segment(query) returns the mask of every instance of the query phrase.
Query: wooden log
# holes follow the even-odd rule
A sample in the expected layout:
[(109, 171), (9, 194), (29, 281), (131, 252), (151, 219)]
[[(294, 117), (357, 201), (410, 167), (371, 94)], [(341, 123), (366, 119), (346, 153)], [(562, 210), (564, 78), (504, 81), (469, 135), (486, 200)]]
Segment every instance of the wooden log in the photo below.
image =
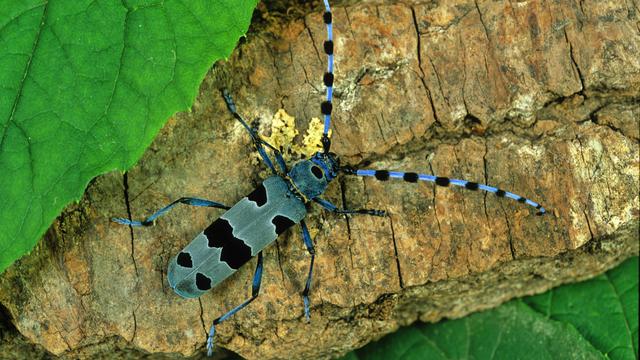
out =
[[(595, 276), (638, 252), (640, 49), (637, 5), (615, 1), (516, 2), (459, 0), (439, 3), (406, 0), (336, 4), (334, 12), (336, 66), (333, 147), (345, 164), (431, 173), (495, 185), (544, 203), (550, 214), (537, 218), (528, 207), (487, 194), (404, 182), (342, 177), (334, 182), (326, 196), (341, 206), (380, 208), (390, 212), (387, 218), (337, 216), (312, 208), (308, 222), (317, 248), (316, 268), (311, 295), (311, 323), (305, 323), (301, 296), (309, 259), (298, 230), (289, 231), (265, 252), (265, 272), (260, 298), (219, 328), (216, 343), (247, 358), (333, 358), (419, 319), (425, 321), (453, 318), (497, 305), (512, 298), (544, 291), (554, 286)], [(201, 299), (182, 299), (173, 293), (166, 282), (167, 261), (221, 212), (183, 207), (160, 219), (155, 227), (129, 230), (108, 220), (115, 215), (142, 218), (179, 196), (197, 196), (232, 204), (251, 191), (267, 173), (260, 166), (246, 134), (227, 112), (219, 90), (225, 86), (233, 93), (240, 112), (248, 119), (256, 119), (264, 136), (271, 135), (274, 116), (280, 108), (295, 117), (296, 129), (303, 134), (311, 118), (319, 116), (325, 58), (320, 50), (325, 34), (320, 11), (293, 4), (285, 14), (261, 4), (252, 31), (227, 62), (217, 64), (201, 85), (200, 94), (191, 112), (177, 115), (169, 121), (137, 166), (125, 175), (112, 173), (92, 181), (82, 201), (63, 212), (33, 253), (17, 262), (0, 277), (0, 302), (20, 335), (0, 336), (0, 358), (11, 351), (26, 355), (47, 351), (67, 359), (128, 351), (173, 353), (176, 358), (203, 352), (209, 322), (248, 297), (255, 260)], [(38, 346), (24, 346), (25, 338)]]

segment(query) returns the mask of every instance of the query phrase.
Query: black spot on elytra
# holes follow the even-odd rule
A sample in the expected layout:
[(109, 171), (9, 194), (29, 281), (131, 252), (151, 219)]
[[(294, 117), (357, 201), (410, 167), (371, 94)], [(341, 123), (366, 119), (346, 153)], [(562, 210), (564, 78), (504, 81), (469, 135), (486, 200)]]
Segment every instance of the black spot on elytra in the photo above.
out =
[(185, 252), (181, 252), (177, 257), (177, 264), (183, 267), (189, 268), (193, 267), (192, 259), (190, 254)]
[(325, 24), (331, 24), (332, 22), (332, 13), (328, 11), (326, 11), (323, 15), (323, 19)]
[(321, 179), (323, 178), (323, 173), (321, 169), (317, 166), (316, 167), (315, 165), (311, 167), (311, 171), (316, 178)]
[(478, 183), (472, 182), (468, 182), (465, 184), (465, 188), (471, 190), (478, 190), (479, 186)]
[(504, 197), (506, 193), (505, 192), (504, 190), (498, 189), (495, 194), (496, 194), (496, 196), (500, 197)]
[(228, 242), (233, 241), (233, 229), (227, 220), (222, 218), (219, 218), (203, 231), (208, 240), (208, 247), (211, 248), (215, 247), (218, 248), (222, 248), (224, 244)]
[(196, 285), (199, 290), (204, 291), (211, 289), (211, 279), (205, 275), (201, 273), (197, 273), (196, 276)]
[(324, 74), (323, 79), (324, 84), (326, 87), (330, 87), (333, 86), (334, 78), (334, 77), (333, 73), (329, 72), (328, 72)]
[(262, 183), (260, 186), (247, 196), (248, 200), (255, 202), (258, 207), (262, 207), (267, 201), (267, 194), (266, 189)]
[(417, 173), (409, 172), (408, 172), (403, 175), (403, 180), (405, 181), (414, 183), (418, 181), (419, 177)]
[(449, 186), (450, 182), (450, 179), (445, 177), (436, 177), (435, 182), (437, 185), (445, 187)]
[(327, 55), (333, 55), (334, 46), (333, 41), (329, 40), (326, 40), (324, 43), (324, 50)]
[(321, 111), (323, 115), (330, 115), (332, 111), (332, 103), (329, 101), (323, 101), (321, 104)]
[(376, 179), (381, 181), (385, 181), (389, 179), (389, 171), (385, 170), (377, 170), (374, 175)]
[(208, 246), (210, 247), (222, 248), (221, 256), (220, 259), (228, 264), (232, 269), (237, 269), (251, 258), (251, 248), (245, 244), (244, 241), (233, 236), (233, 228), (227, 219), (219, 218), (207, 228), (204, 232), (208, 239)]
[(522, 197), (521, 197), (516, 200), (520, 203), (524, 203), (526, 202), (526, 198)]
[(275, 225), (276, 229), (275, 230), (277, 235), (281, 234), (290, 227), (294, 225), (295, 223), (290, 219), (284, 216), (278, 215), (271, 220), (271, 222)]
[(244, 264), (250, 260), (252, 256), (250, 247), (245, 244), (241, 239), (234, 238), (234, 240), (224, 244), (221, 255), (221, 260), (227, 263), (231, 268), (236, 269), (240, 268)]

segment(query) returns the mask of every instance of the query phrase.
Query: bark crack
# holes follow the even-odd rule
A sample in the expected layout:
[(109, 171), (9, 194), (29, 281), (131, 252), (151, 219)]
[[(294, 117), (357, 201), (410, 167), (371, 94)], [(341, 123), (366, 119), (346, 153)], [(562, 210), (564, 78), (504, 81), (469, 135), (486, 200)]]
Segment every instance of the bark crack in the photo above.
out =
[[(124, 197), (126, 206), (127, 214), (129, 220), (132, 220), (131, 206), (129, 198), (128, 172), (124, 172), (123, 177)], [(135, 270), (136, 276), (137, 278), (139, 275), (138, 269), (135, 257), (135, 241), (133, 227), (129, 225), (130, 235), (130, 244), (131, 252), (130, 256)]]
[(202, 303), (201, 298), (198, 298), (199, 307), (200, 309), (200, 313), (199, 315), (202, 327), (205, 333), (208, 334), (208, 331), (205, 325), (204, 316), (204, 312)]
[[(307, 71), (305, 66), (301, 66), (302, 70), (304, 74), (305, 79), (305, 83), (311, 86), (317, 93), (321, 93), (320, 89), (317, 88), (309, 79)], [(285, 108), (283, 107), (281, 103), (281, 107)], [(307, 99), (308, 101), (308, 98)]]
[(506, 223), (507, 229), (507, 233), (509, 244), (510, 252), (513, 260), (516, 260), (517, 256), (516, 255), (516, 250), (514, 245), (512, 233), (511, 228), (511, 226), (509, 222), (509, 218), (507, 213), (504, 209), (504, 206), (501, 204), (499, 205), (504, 215)]
[(585, 90), (586, 92), (585, 80), (584, 82), (584, 77), (576, 60), (574, 51), (573, 46), (571, 42), (568, 37), (568, 35), (566, 31), (566, 28), (563, 28), (564, 36), (567, 43), (569, 47), (569, 54), (572, 64), (572, 65), (579, 80), (581, 85), (581, 91), (585, 97), (586, 99), (587, 97), (584, 93)]
[[(382, 139), (385, 143), (387, 143), (386, 136), (385, 138), (384, 133), (382, 127), (380, 123), (380, 119), (376, 116), (375, 117), (376, 123)], [(382, 117), (382, 114), (381, 115)]]
[[(466, 70), (467, 66), (466, 59), (467, 59), (466, 52), (466, 47), (463, 42), (462, 37), (459, 37), (460, 47), (460, 48), (464, 50), (464, 53), (462, 57), (461, 57), (463, 62), (461, 70), (462, 70), (463, 78), (461, 86), (461, 97), (465, 110), (465, 114), (470, 114), (468, 105), (466, 99), (465, 91), (467, 83), (467, 74)], [(456, 120), (458, 119), (453, 119)]]
[[(417, 43), (417, 51), (416, 49), (418, 63), (418, 67), (420, 71), (419, 77), (428, 98), (430, 105), (436, 124), (440, 124), (431, 92), (426, 82), (426, 76), (422, 68), (421, 45), (421, 36), (414, 7), (410, 7), (411, 12), (416, 35)], [(431, 63), (432, 67), (434, 65)], [(434, 70), (435, 73), (435, 67)], [(436, 75), (437, 78), (437, 72)], [(439, 78), (438, 81), (439, 84)]]
[(67, 347), (67, 348), (70, 352), (73, 348), (72, 349), (71, 345), (67, 339), (63, 336), (63, 332), (60, 330), (56, 330), (57, 333), (63, 341)]
[(400, 288), (403, 289), (404, 285), (401, 268), (399, 257), (398, 249), (395, 236), (395, 232), (394, 230), (392, 217), (390, 215), (388, 216), (389, 220), (390, 226), (393, 244), (394, 250), (395, 261), (396, 263), (398, 276), (399, 284)]
[(135, 310), (132, 311), (133, 325), (133, 333), (131, 339), (128, 341), (131, 343), (133, 342), (136, 336), (137, 332), (137, 320), (135, 312)]
[(353, 39), (356, 39), (355, 32), (354, 34), (353, 29), (351, 21), (347, 7), (343, 7), (349, 27), (349, 32), (350, 32)]
[(474, 3), (477, 11), (479, 15), (479, 19), (482, 26), (484, 30), (488, 43), (491, 44), (491, 40), (490, 38), (488, 29), (484, 21), (482, 13), (480, 10), (477, 0), (474, 0)]
[[(588, 116), (586, 120), (579, 123), (580, 124), (587, 121), (591, 121), (593, 124), (606, 127), (615, 132), (628, 139), (638, 142), (638, 140), (635, 140), (627, 134), (620, 128), (617, 127), (612, 124), (608, 123), (602, 123), (598, 118), (598, 114), (601, 110), (610, 105), (619, 104), (624, 104), (629, 103), (626, 101), (608, 102), (606, 99), (603, 104), (600, 105), (591, 111)], [(630, 102), (636, 102), (640, 101), (640, 99), (632, 98)]]
[(305, 29), (306, 29), (310, 39), (312, 45), (315, 50), (318, 61), (322, 63), (321, 57), (315, 41), (314, 38), (313, 34), (305, 19), (303, 22), (304, 24)]
[(592, 243), (595, 239), (589, 219), (586, 209), (583, 209), (583, 213), (585, 217), (587, 225), (590, 235), (590, 240)]

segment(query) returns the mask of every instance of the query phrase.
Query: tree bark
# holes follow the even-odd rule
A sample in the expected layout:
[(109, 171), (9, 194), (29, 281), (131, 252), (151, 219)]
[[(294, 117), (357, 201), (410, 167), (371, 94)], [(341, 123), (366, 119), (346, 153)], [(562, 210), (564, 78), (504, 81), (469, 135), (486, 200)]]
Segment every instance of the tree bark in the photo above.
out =
[[(595, 276), (638, 252), (640, 75), (640, 4), (636, 0), (537, 2), (491, 1), (413, 1), (336, 3), (333, 10), (336, 62), (332, 149), (345, 165), (421, 172), (491, 184), (541, 202), (550, 212), (538, 218), (529, 207), (490, 194), (389, 180), (384, 182), (343, 175), (332, 183), (325, 197), (342, 207), (386, 209), (387, 218), (336, 216), (312, 206), (307, 219), (315, 243), (317, 256), (311, 295), (311, 322), (305, 323), (301, 295), (310, 259), (297, 228), (287, 232), (266, 250), (261, 295), (252, 304), (218, 327), (216, 344), (248, 358), (326, 358), (338, 356), (419, 319), (425, 321), (454, 318), (495, 306), (514, 297), (542, 292), (554, 286)], [(180, 207), (158, 220), (156, 227), (131, 229), (109, 221), (116, 215), (141, 219), (181, 196), (202, 197), (232, 205), (252, 190), (268, 174), (259, 163), (246, 133), (226, 110), (219, 88), (229, 88), (242, 115), (257, 122), (264, 136), (274, 135), (273, 118), (280, 108), (295, 117), (295, 126), (302, 135), (312, 117), (318, 117), (324, 90), (321, 79), (327, 62), (321, 47), (326, 35), (320, 10), (293, 4), (286, 14), (261, 4), (251, 31), (229, 60), (215, 65), (202, 84), (192, 112), (178, 114), (168, 122), (137, 166), (126, 174), (111, 173), (94, 179), (80, 203), (67, 207), (32, 254), (20, 260), (0, 276), (0, 301), (20, 335), (0, 336), (1, 352), (49, 352), (67, 359), (122, 351), (131, 354), (167, 352), (176, 358), (202, 353), (210, 322), (249, 297), (255, 259), (201, 299), (183, 299), (174, 294), (166, 282), (167, 261), (220, 214), (220, 210)], [(25, 351), (24, 338), (37, 345)], [(301, 155), (289, 148), (291, 161)]]

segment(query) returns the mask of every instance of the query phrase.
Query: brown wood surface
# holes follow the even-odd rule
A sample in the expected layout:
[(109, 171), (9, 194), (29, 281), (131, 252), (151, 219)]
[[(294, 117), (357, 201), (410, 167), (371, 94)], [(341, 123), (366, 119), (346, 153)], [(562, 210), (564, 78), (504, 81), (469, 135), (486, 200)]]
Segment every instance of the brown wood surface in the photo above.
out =
[[(386, 218), (336, 216), (314, 207), (307, 218), (317, 249), (310, 324), (304, 321), (301, 295), (309, 260), (298, 230), (289, 231), (265, 252), (265, 271), (260, 298), (219, 328), (216, 344), (250, 358), (326, 358), (338, 356), (418, 319), (428, 321), (458, 317), (499, 304), (514, 297), (541, 292), (554, 286), (591, 277), (638, 253), (640, 78), (640, 4), (636, 1), (348, 1), (334, 5), (336, 68), (333, 149), (349, 165), (423, 172), (492, 184), (544, 203), (550, 214), (539, 218), (526, 206), (478, 192), (343, 176), (333, 183), (325, 196), (341, 206), (380, 208), (390, 212)], [(93, 180), (81, 202), (66, 209), (34, 251), (0, 275), (0, 302), (20, 335), (5, 332), (0, 338), (0, 356), (39, 356), (43, 350), (66, 358), (124, 355), (135, 358), (146, 352), (172, 353), (171, 358), (202, 353), (210, 321), (248, 298), (255, 260), (201, 299), (180, 299), (166, 283), (167, 260), (221, 213), (217, 210), (182, 207), (161, 219), (155, 227), (132, 230), (108, 221), (113, 216), (143, 217), (181, 196), (197, 196), (232, 204), (252, 190), (265, 174), (251, 148), (249, 138), (227, 112), (218, 89), (229, 87), (242, 114), (257, 121), (266, 136), (275, 113), (282, 108), (295, 117), (301, 133), (311, 117), (318, 117), (326, 59), (321, 50), (325, 32), (318, 3), (313, 9), (294, 4), (285, 14), (260, 3), (253, 29), (228, 61), (216, 64), (203, 83), (192, 112), (175, 115), (167, 124), (136, 167), (126, 175), (111, 173)]]

